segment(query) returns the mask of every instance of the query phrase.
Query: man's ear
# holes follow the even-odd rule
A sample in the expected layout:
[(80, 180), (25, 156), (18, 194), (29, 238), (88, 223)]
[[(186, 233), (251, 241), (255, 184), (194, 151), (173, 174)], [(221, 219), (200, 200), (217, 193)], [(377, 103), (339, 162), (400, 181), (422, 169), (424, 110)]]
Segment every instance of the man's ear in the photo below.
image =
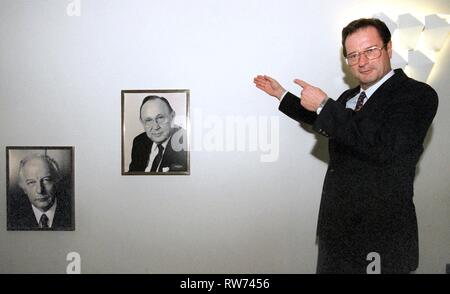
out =
[(392, 58), (392, 41), (389, 41), (387, 45), (386, 44), (386, 49), (390, 59)]

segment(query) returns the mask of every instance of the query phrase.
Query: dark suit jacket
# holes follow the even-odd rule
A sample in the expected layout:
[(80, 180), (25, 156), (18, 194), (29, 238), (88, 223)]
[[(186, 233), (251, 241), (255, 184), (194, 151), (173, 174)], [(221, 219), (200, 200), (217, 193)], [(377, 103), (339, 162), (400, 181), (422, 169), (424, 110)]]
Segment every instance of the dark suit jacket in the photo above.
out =
[[(172, 146), (184, 146), (186, 138), (186, 131), (178, 127), (171, 130), (172, 135), (170, 138), (163, 156), (161, 163), (157, 172), (163, 172), (163, 168), (168, 168), (170, 172), (186, 172), (188, 167), (187, 164), (187, 152), (186, 148), (182, 148), (182, 150), (174, 150)], [(149, 157), (153, 143), (145, 132), (144, 132), (134, 138), (131, 158), (132, 160), (129, 166), (129, 172), (144, 172), (148, 165)]]
[(413, 198), (413, 187), (416, 165), (423, 150), (423, 142), (437, 110), (438, 102), (437, 94), (430, 86), (407, 77), (402, 70), (395, 70), (395, 74), (377, 89), (359, 112), (345, 108), (345, 103), (359, 91), (359, 87), (345, 91), (336, 101), (329, 99), (319, 115), (303, 108), (298, 97), (288, 93), (282, 101), (279, 109), (293, 119), (313, 125), (313, 129), (329, 138), (329, 150), (330, 160), (324, 183), (318, 221), (319, 251), (318, 272), (337, 272), (364, 273), (369, 262), (365, 260), (368, 253), (375, 252), (380, 253), (382, 273), (414, 271), (418, 265), (418, 242), (417, 223)]
[(74, 230), (74, 222), (73, 211), (70, 199), (62, 196), (58, 196), (57, 205), (52, 225), (52, 227), (47, 229), (39, 228), (38, 222), (37, 222), (30, 202), (26, 195), (22, 194), (15, 197), (11, 196), (11, 198), (8, 202), (8, 218), (7, 222), (8, 230), (55, 230), (59, 231), (70, 230)]

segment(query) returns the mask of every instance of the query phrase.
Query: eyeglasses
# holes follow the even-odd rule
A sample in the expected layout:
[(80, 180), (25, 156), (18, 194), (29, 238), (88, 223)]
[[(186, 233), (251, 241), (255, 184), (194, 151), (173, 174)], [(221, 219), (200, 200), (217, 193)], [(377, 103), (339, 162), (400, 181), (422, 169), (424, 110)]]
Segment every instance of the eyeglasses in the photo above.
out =
[(371, 47), (363, 51), (350, 54), (346, 56), (346, 61), (348, 65), (354, 65), (358, 63), (359, 63), (361, 54), (364, 54), (367, 59), (371, 60), (376, 59), (380, 57), (382, 53), (382, 50), (387, 46), (382, 46), (384, 47)]
[(155, 124), (160, 125), (164, 124), (169, 122), (169, 117), (167, 116), (160, 115), (155, 118), (156, 119), (148, 118), (144, 119), (143, 121), (145, 125), (145, 126), (149, 127), (155, 125)]

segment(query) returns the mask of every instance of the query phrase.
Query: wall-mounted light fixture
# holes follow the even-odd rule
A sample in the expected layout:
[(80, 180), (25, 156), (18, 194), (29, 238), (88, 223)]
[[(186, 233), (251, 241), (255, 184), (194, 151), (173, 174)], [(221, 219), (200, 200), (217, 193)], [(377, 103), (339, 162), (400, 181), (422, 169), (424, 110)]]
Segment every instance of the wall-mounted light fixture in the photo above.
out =
[(403, 14), (398, 16), (397, 21), (394, 21), (383, 13), (378, 13), (373, 16), (385, 22), (392, 34), (393, 46), (392, 66), (395, 68), (403, 68), (412, 77), (418, 80), (426, 82), (434, 65), (438, 60), (437, 56), (444, 44), (450, 32), (450, 25), (446, 19), (436, 14), (428, 15), (424, 17), (424, 22), (410, 14)]

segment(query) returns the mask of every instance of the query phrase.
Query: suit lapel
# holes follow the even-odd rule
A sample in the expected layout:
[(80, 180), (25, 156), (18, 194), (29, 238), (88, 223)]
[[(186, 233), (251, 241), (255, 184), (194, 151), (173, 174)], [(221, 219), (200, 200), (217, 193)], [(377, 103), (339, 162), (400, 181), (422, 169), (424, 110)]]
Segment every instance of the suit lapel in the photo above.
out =
[(145, 160), (142, 160), (142, 171), (144, 171), (147, 167), (149, 163), (151, 151), (152, 149), (153, 142), (146, 134), (145, 136), (145, 150), (144, 157), (145, 155)]
[(158, 169), (158, 172), (162, 172), (162, 168), (165, 167), (169, 166), (168, 159), (171, 158), (171, 154), (173, 151), (171, 146), (171, 142), (172, 138), (171, 136), (167, 144), (164, 152), (163, 157)]
[(389, 99), (392, 99), (392, 95), (388, 94), (396, 90), (407, 78), (407, 77), (401, 69), (396, 69), (394, 75), (384, 82), (372, 95), (368, 101), (367, 101), (359, 112), (362, 113), (370, 111), (374, 111), (386, 103), (389, 103)]
[(24, 223), (26, 227), (33, 228), (39, 228), (39, 225), (36, 219), (32, 206), (32, 204), (28, 202), (25, 207), (26, 207), (23, 213), (24, 219)]
[(166, 146), (166, 149), (163, 156), (160, 166), (158, 171), (162, 172), (162, 168), (165, 167), (171, 167), (171, 166), (174, 162), (173, 163), (175, 157), (177, 157), (176, 153), (173, 149), (172, 146), (172, 142), (174, 134), (180, 129), (178, 128), (174, 129), (173, 129), (172, 133)]
[(59, 196), (53, 221), (52, 228), (53, 229), (57, 229), (62, 227), (69, 226), (69, 215), (66, 214), (71, 212), (67, 209), (67, 205), (64, 200), (62, 196)]
[[(167, 167), (172, 168), (172, 164), (177, 163), (177, 161), (179, 157), (179, 152), (176, 152), (172, 147), (172, 141), (175, 140), (173, 144), (179, 144), (183, 142), (183, 137), (179, 138), (177, 135), (177, 131), (181, 131), (181, 128), (172, 128), (172, 133), (166, 146), (164, 154), (160, 165), (158, 171), (161, 172), (163, 167)], [(175, 141), (180, 139), (180, 142)]]
[(344, 105), (345, 106), (348, 101), (349, 100), (353, 97), (360, 91), (360, 86), (353, 88), (346, 91), (339, 97), (337, 101)]

